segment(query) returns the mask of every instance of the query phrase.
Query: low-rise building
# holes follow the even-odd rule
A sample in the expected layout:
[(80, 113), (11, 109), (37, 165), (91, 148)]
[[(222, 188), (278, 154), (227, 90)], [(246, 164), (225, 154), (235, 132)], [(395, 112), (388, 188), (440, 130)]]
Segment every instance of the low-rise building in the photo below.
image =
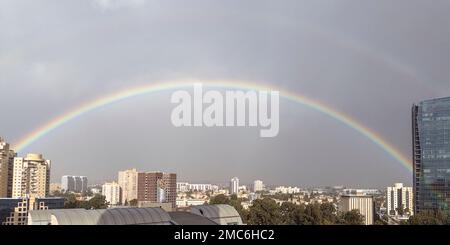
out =
[(33, 197), (26, 197), (22, 198), (0, 198), (0, 224), (5, 225), (26, 225), (28, 215), (31, 210), (42, 210), (55, 209), (59, 209), (64, 208), (65, 198), (55, 197), (35, 198)]

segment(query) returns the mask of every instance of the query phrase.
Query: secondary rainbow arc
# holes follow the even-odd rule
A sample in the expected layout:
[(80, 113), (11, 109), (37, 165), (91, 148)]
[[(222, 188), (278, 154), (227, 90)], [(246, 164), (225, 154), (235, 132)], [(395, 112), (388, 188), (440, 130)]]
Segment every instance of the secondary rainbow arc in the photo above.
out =
[(356, 120), (337, 110), (318, 101), (288, 90), (281, 89), (271, 85), (242, 81), (196, 81), (187, 80), (181, 81), (160, 82), (129, 89), (115, 93), (93, 100), (57, 117), (40, 127), (31, 132), (13, 146), (16, 151), (21, 152), (35, 142), (50, 132), (74, 119), (94, 110), (110, 104), (116, 102), (141, 95), (174, 89), (179, 89), (187, 87), (192, 87), (194, 83), (201, 82), (205, 87), (232, 88), (247, 90), (263, 90), (280, 91), (280, 96), (284, 98), (305, 106), (325, 114), (338, 121), (346, 125), (364, 136), (383, 150), (410, 171), (412, 171), (412, 167), (409, 158), (404, 155), (395, 147), (370, 128), (365, 126)]

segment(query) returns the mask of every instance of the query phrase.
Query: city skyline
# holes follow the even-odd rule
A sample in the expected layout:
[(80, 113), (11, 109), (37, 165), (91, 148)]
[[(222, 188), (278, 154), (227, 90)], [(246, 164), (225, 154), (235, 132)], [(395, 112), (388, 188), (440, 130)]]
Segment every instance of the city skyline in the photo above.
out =
[[(117, 92), (154, 84), (160, 81), (193, 80), (207, 83), (214, 80), (251, 81), (261, 86), (266, 84), (313, 99), (359, 123), (392, 145), (411, 161), (411, 105), (422, 100), (450, 95), (449, 74), (446, 68), (450, 63), (450, 48), (441, 42), (450, 35), (445, 25), (450, 21), (447, 11), (450, 7), (449, 2), (437, 2), (432, 5), (419, 1), (407, 1), (408, 11), (404, 10), (405, 2), (379, 1), (375, 4), (349, 1), (334, 4), (306, 1), (286, 1), (283, 5), (264, 1), (243, 3), (239, 1), (184, 3), (168, 1), (93, 1), (57, 3), (48, 1), (25, 3), (4, 0), (0, 4), (0, 15), (5, 21), (0, 22), (0, 87), (4, 101), (8, 101), (1, 124), (0, 135), (13, 145), (50, 121), (84, 104)], [(88, 176), (91, 183), (101, 183), (114, 177), (117, 171), (130, 167), (179, 173), (178, 178), (196, 182), (226, 182), (234, 175), (246, 184), (260, 178), (267, 184), (301, 186), (328, 186), (339, 185), (383, 188), (391, 183), (401, 182), (412, 186), (411, 173), (396, 159), (359, 132), (328, 115), (284, 98), (280, 99), (280, 133), (274, 139), (259, 139), (257, 129), (241, 128), (174, 128), (170, 121), (170, 89), (125, 100), (90, 111), (52, 131), (18, 153), (23, 156), (30, 152), (41, 153), (52, 162), (52, 183), (67, 174)]]

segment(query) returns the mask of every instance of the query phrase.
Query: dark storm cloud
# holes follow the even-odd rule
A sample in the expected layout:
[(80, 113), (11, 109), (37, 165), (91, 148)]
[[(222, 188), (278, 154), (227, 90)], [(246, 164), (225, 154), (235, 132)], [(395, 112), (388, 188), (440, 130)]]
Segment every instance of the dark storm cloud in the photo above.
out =
[[(410, 151), (410, 105), (418, 100), (450, 94), (450, 57), (449, 2), (412, 0), (396, 1), (149, 1), (139, 0), (55, 1), (4, 1), (0, 2), (0, 89), (4, 106), (0, 127), (0, 134), (13, 142), (43, 123), (81, 103), (112, 92), (157, 80), (193, 78), (201, 80), (218, 79), (260, 80), (310, 96), (346, 113), (376, 131), (408, 156)], [(29, 147), (28, 151), (40, 151), (54, 161), (52, 178), (56, 181), (62, 174), (84, 174), (97, 181), (114, 178), (117, 170), (135, 166), (143, 170), (176, 171), (183, 180), (224, 182), (236, 174), (246, 183), (258, 178), (272, 184), (385, 186), (395, 181), (410, 182), (410, 174), (400, 164), (358, 133), (326, 116), (287, 101), (281, 102), (280, 135), (273, 139), (260, 139), (252, 129), (174, 129), (169, 120), (172, 106), (169, 102), (170, 93), (166, 92), (142, 98), (137, 98), (96, 111), (66, 125)]]

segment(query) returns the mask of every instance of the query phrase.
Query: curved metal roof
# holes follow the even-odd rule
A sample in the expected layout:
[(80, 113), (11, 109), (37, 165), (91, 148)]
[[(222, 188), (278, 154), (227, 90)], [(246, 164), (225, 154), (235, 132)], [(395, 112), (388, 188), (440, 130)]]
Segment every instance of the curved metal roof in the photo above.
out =
[(192, 213), (206, 217), (214, 221), (218, 224), (224, 225), (225, 224), (242, 224), (242, 220), (239, 214), (234, 207), (224, 204), (220, 204), (216, 205), (203, 205), (195, 206), (191, 207), (191, 211)]
[(49, 210), (30, 210), (28, 216), (28, 225), (46, 225), (50, 223), (51, 219), (51, 211)]
[(114, 209), (93, 210), (73, 209), (69, 209), (49, 210), (51, 217), (51, 224), (58, 225), (125, 225), (148, 224), (159, 224), (170, 225), (171, 218), (162, 208), (118, 208)]
[(177, 225), (216, 225), (218, 224), (214, 221), (204, 216), (199, 215), (192, 213), (180, 211), (174, 211), (176, 212), (171, 212), (169, 213), (172, 219), (172, 222), (176, 224)]

